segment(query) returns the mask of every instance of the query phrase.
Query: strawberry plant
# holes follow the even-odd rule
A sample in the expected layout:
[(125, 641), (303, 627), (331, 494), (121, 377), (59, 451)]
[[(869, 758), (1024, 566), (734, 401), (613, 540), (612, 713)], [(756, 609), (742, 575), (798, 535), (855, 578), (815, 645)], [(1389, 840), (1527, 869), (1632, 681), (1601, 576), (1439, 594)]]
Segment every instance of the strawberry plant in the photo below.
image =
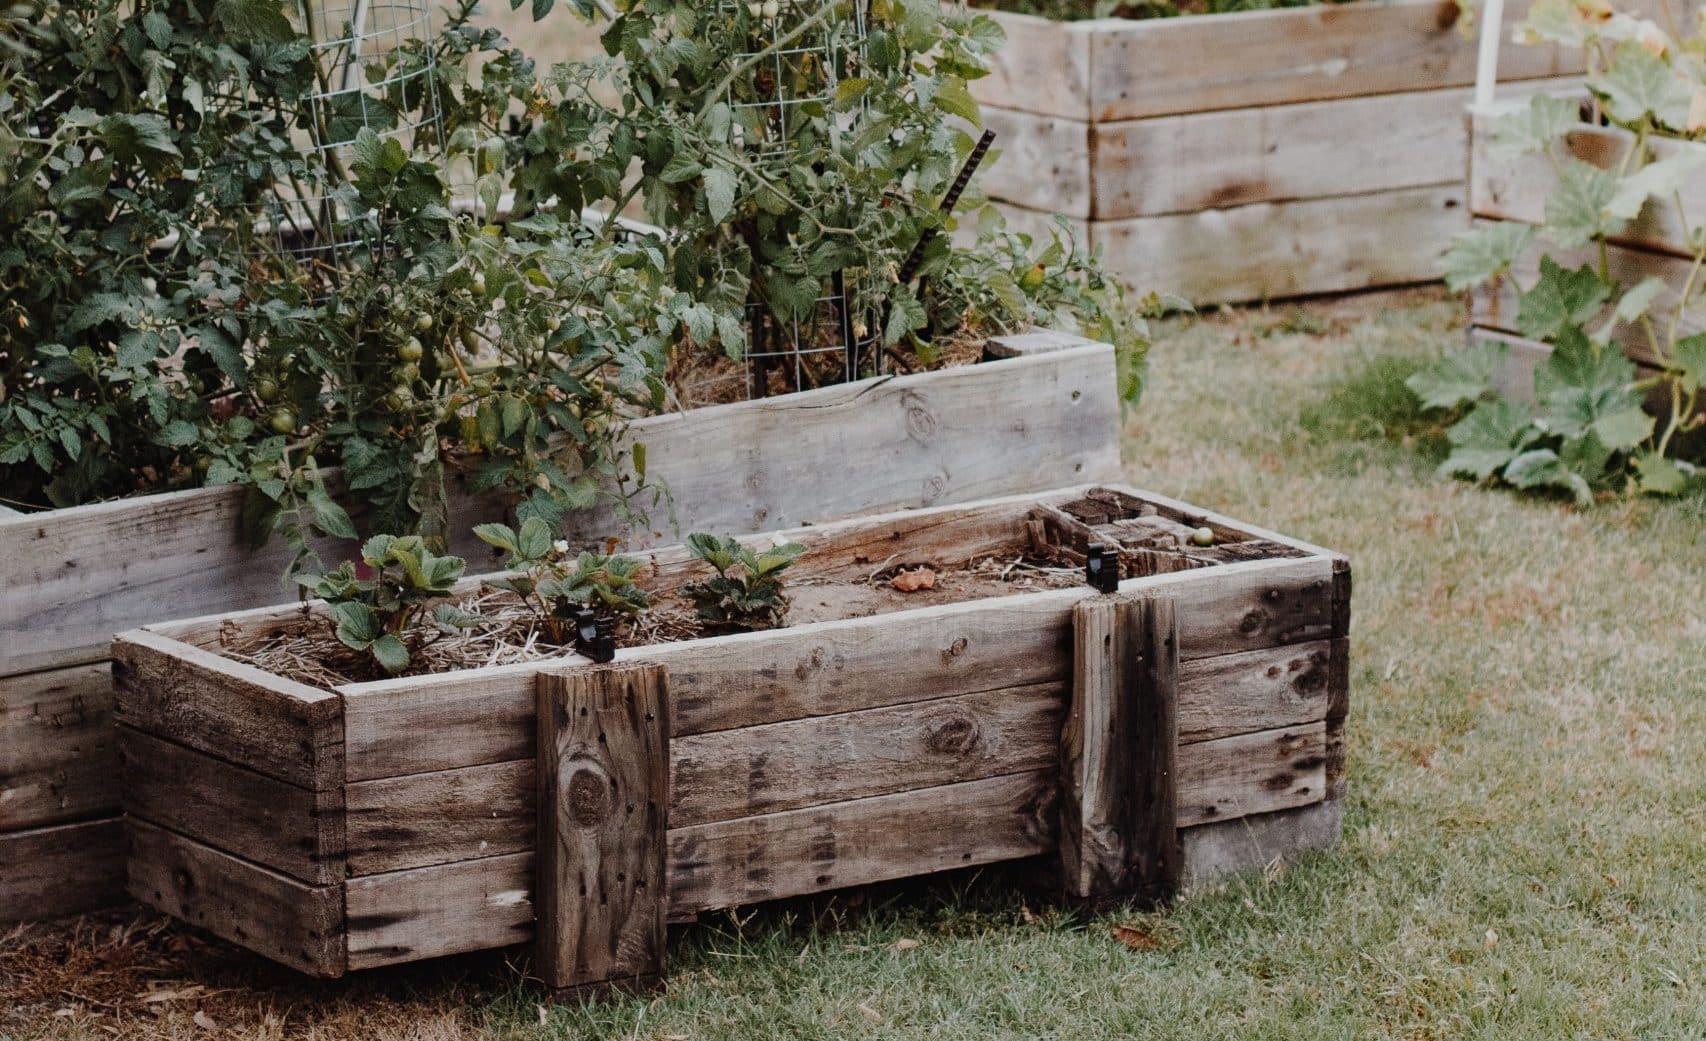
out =
[(386, 674), (403, 673), (425, 642), (478, 625), (479, 619), (451, 604), (440, 602), (452, 592), (466, 565), (460, 557), (434, 555), (421, 537), (378, 535), (365, 542), (360, 551), (363, 564), (371, 577), (364, 577), (349, 560), (327, 574), (298, 576), (299, 585), (330, 605), (337, 639), (349, 648), (368, 653)]
[(484, 542), (508, 553), (507, 569), (517, 573), (486, 581), (489, 586), (514, 593), (534, 616), (535, 626), (552, 644), (573, 643), (573, 633), (582, 612), (589, 609), (598, 617), (610, 620), (636, 616), (649, 606), (648, 594), (634, 579), (645, 563), (638, 558), (582, 552), (572, 558), (567, 542), (554, 541), (548, 524), (534, 516), (515, 529), (501, 523), (477, 526), (474, 533)]
[(686, 539), (689, 549), (716, 572), (715, 577), (683, 587), (695, 605), (699, 619), (712, 634), (776, 629), (784, 625), (789, 602), (783, 588), (783, 572), (807, 551), (804, 546), (790, 543), (756, 552), (732, 538), (696, 532)]
[[(1502, 155), (1545, 155), (1557, 176), (1540, 229), (1517, 223), (1490, 224), (1459, 236), (1443, 260), (1447, 285), (1460, 290), (1511, 277), (1511, 266), (1539, 239), (1562, 253), (1587, 249), (1594, 259), (1578, 265), (1543, 256), (1536, 281), (1519, 289), (1518, 332), (1551, 345), (1552, 354), (1535, 372), (1533, 405), (1495, 395), (1491, 387), (1507, 350), (1503, 344), (1480, 343), (1412, 377), (1409, 384), (1427, 407), (1465, 411), (1448, 433), (1454, 449), (1442, 469), (1474, 480), (1499, 480), (1518, 488), (1558, 490), (1585, 504), (1599, 494), (1623, 491), (1674, 495), (1703, 479), (1685, 436), (1705, 425), (1706, 334), (1686, 334), (1685, 322), (1697, 314), (1705, 288), (1698, 277), (1706, 261), (1706, 229), (1687, 214), (1678, 188), (1706, 164), (1706, 148), (1681, 148), (1658, 157), (1651, 144), (1659, 137), (1699, 137), (1706, 131), (1706, 22), (1685, 40), (1675, 41), (1654, 23), (1616, 12), (1598, 0), (1538, 0), (1519, 32), (1528, 41), (1581, 46), (1589, 52), (1587, 86), (1608, 124), (1630, 132), (1630, 147), (1609, 169), (1567, 154), (1561, 143), (1583, 118), (1578, 102), (1542, 95), (1494, 127), (1493, 149)], [(1626, 285), (1613, 273), (1608, 243), (1632, 224), (1660, 208), (1670, 208), (1688, 232), (1693, 256), (1690, 277), (1678, 292), (1655, 276)], [(1614, 338), (1626, 327), (1634, 329), (1656, 363), (1656, 372), (1641, 375)], [(1655, 415), (1643, 406), (1655, 398), (1661, 406)]]

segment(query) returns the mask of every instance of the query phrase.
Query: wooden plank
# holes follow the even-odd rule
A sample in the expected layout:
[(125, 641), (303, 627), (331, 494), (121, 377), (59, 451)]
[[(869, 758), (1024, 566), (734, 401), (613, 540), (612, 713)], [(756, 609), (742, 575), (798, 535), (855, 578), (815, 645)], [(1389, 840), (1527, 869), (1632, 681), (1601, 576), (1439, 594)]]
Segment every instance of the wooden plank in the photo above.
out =
[(1052, 352), (1085, 345), (1094, 342), (1073, 334), (1042, 330), (1033, 330), (1028, 332), (990, 337), (985, 347), (985, 357), (993, 358), (1018, 357)]
[(970, 90), (981, 105), (1084, 121), (1090, 119), (1090, 26), (1080, 22), (1057, 22), (1044, 17), (989, 10), (975, 12), (993, 19), (1005, 30), (1006, 42), (989, 60), (990, 75), (970, 82)]
[(1238, 873), (1290, 861), (1306, 852), (1331, 848), (1340, 842), (1344, 803), (1335, 801), (1188, 828), (1180, 833), (1184, 862), (1184, 879), (1187, 890), (1199, 889)]
[(1133, 896), (1149, 902), (1164, 900), (1176, 889), (1180, 862), (1176, 828), (1178, 632), (1172, 600), (1164, 597), (1124, 598), (1115, 596), (1080, 602), (1074, 609), (1075, 653), (1071, 708), (1060, 735), (1060, 857), (1067, 896), (1099, 905)]
[(661, 982), (666, 954), (665, 835), (669, 819), (669, 733), (666, 671), (659, 666), (626, 664), (539, 675), (537, 685), (540, 726), (537, 762), (539, 816), (536, 897), (537, 920), (536, 970), (552, 991), (583, 991), (615, 984), (646, 990)]
[[(656, 524), (637, 544), (673, 543), (681, 533), (699, 530), (739, 533), (781, 529), (849, 515), (945, 504), (1118, 477), (1118, 433), (1120, 413), (1112, 347), (1097, 346), (906, 376), (884, 377), (790, 395), (646, 419), (631, 425), (627, 439), (647, 446), (651, 477), (670, 488), (677, 525)], [(576, 532), (594, 538), (625, 529), (616, 515), (597, 510), (576, 518)], [(831, 458), (856, 461), (856, 473), (821, 465)], [(998, 396), (1004, 406), (996, 417), (987, 404)]]
[(316, 791), (337, 787), (343, 783), (343, 699), (145, 630), (135, 630), (117, 639), (113, 646), (118, 722), (222, 759), (243, 764), (267, 776)]
[[(883, 377), (794, 395), (641, 419), (628, 426), (625, 443), (648, 445), (652, 480), (670, 487), (682, 531), (754, 532), (869, 511), (925, 506), (1117, 477), (1119, 414), (1112, 347), (1105, 346), (899, 377)], [(230, 486), (138, 498), (0, 519), (0, 676), (104, 659), (113, 634), (169, 616), (189, 617), (290, 600), (294, 594), (280, 579), (289, 552), (277, 541), (259, 554), (246, 549), (240, 536), (241, 490)], [(476, 562), (492, 558), (468, 530), (482, 520), (502, 519), (503, 503), (458, 498), (453, 511), (454, 549)], [(577, 515), (577, 533), (593, 539), (628, 529), (611, 509)], [(831, 455), (867, 462), (871, 471), (854, 481), (817, 465)], [(652, 531), (635, 533), (636, 545), (663, 541), (667, 508)], [(997, 393), (1012, 406), (993, 422), (987, 404)]]
[(1054, 762), (1053, 744), (1063, 715), (1064, 693), (1061, 685), (1050, 683), (928, 700), (902, 705), (681, 737), (672, 745), (671, 822), (681, 827), (1046, 768)]
[(0, 747), (6, 750), (0, 761), (0, 833), (87, 818), (117, 811), (117, 758), (111, 731), (112, 693), (110, 669), (103, 663), (0, 678)]
[[(1066, 681), (1072, 604), (1094, 593), (1086, 586), (778, 630), (620, 651), (617, 659), (663, 663), (671, 668), (675, 737), (855, 709), (880, 707), (990, 689)], [(525, 665), (345, 687), (350, 780), (366, 780), (525, 758), (531, 754), (535, 735), (530, 685), (537, 666)], [(1331, 558), (1315, 557), (1244, 563), (1128, 581), (1121, 592), (1164, 589), (1177, 599), (1183, 660), (1327, 638), (1332, 633)]]
[(1185, 662), (1181, 665), (1179, 679), (1181, 691), (1178, 714), (1178, 739), (1183, 744), (1260, 731), (1283, 728), (1322, 720), (1327, 717), (1332, 687), (1332, 649), (1336, 641), (1320, 640), (1305, 644), (1274, 647)]
[[(1471, 212), (1479, 217), (1543, 224), (1546, 200), (1556, 191), (1558, 180), (1556, 155), (1495, 156), (1492, 149), (1493, 125), (1504, 116), (1527, 106), (1525, 102), (1501, 101), (1492, 106), (1472, 109), (1470, 117), (1472, 153), (1469, 201)], [(1706, 179), (1698, 175), (1685, 179), (1679, 191), (1680, 213), (1674, 200), (1650, 201), (1637, 219), (1629, 223), (1615, 241), (1626, 246), (1691, 259), (1689, 224), (1698, 225), (1706, 211)], [(1634, 135), (1619, 128), (1584, 125), (1565, 136), (1562, 153), (1610, 170), (1619, 167), (1634, 142)], [(1647, 140), (1653, 159), (1668, 159), (1685, 152), (1700, 153), (1706, 145), (1656, 135)]]
[(1256, 204), (1197, 213), (1093, 222), (1092, 243), (1103, 248), (1109, 269), (1135, 285), (1163, 287), (1198, 302), (1235, 302), (1429, 282), (1439, 278), (1439, 257), (1464, 224), (1461, 182), (1335, 198)]
[[(1041, 854), (1055, 848), (1056, 770), (1045, 770), (669, 831), (668, 891), (672, 916)], [(522, 853), (353, 879), (346, 884), (350, 926), (350, 967), (363, 968), (524, 942), (533, 936), (534, 854)]]
[[(1459, 7), (1440, 0), (1393, 0), (1377, 3), (1350, 3), (1134, 22), (1112, 19), (1076, 23), (1090, 36), (1090, 119), (1110, 120), (1466, 86), (1474, 83), (1476, 47), (1457, 25)], [(1502, 82), (1577, 74), (1582, 60), (1572, 49), (1517, 45), (1507, 38), (1501, 48), (1499, 74)], [(1049, 82), (1031, 83), (1032, 93), (1048, 94)], [(1507, 19), (1513, 23), (1527, 6), (1518, 2)]]
[(1179, 762), (1179, 790), (1178, 825), (1182, 828), (1321, 802), (1325, 795), (1326, 723), (1322, 722), (1302, 726), (1230, 737), (1183, 746)]
[(311, 886), (219, 851), (196, 841), (132, 817), (125, 821), (128, 850), (128, 888), (131, 895), (151, 907), (317, 978), (337, 978), (345, 972), (343, 899), (340, 886)]
[[(1296, 104), (1280, 105), (1093, 124), (1092, 206), (1083, 213), (1099, 220), (1163, 215), (1246, 205), (1437, 186), (1461, 179), (1469, 137), (1462, 113), (1473, 93), (1465, 87)], [(1039, 193), (1052, 182), (1041, 176), (1019, 182), (1029, 197), (990, 187), (996, 197), (1039, 208)], [(1520, 97), (1569, 82), (1579, 89), (1579, 80), (1509, 85), (1505, 93)]]
[(537, 836), (535, 762), (532, 758), (352, 783), (346, 789), (347, 856), (350, 875), (361, 876), (533, 850)]
[(1083, 120), (987, 106), (983, 110), (983, 125), (997, 134), (995, 159), (981, 171), (980, 186), (990, 197), (1045, 212), (1085, 219), (1099, 213), (1092, 200), (1092, 185), (1101, 160), (1092, 139), (1096, 126)]
[(1330, 801), (1342, 800), (1347, 792), (1347, 751), (1345, 731), (1350, 707), (1349, 654), (1351, 645), (1348, 639), (1340, 638), (1332, 641), (1328, 682), (1330, 697), (1326, 721), (1326, 761), (1324, 766), (1325, 798)]
[(293, 785), (122, 725), (118, 728), (118, 743), (123, 764), (123, 796), (125, 812), (195, 840), (311, 884), (324, 885), (345, 878), (343, 789), (335, 788), (318, 792)]
[(114, 816), (95, 820), (0, 834), (0, 926), (70, 916), (118, 904), (124, 900), (124, 844), (121, 818)]

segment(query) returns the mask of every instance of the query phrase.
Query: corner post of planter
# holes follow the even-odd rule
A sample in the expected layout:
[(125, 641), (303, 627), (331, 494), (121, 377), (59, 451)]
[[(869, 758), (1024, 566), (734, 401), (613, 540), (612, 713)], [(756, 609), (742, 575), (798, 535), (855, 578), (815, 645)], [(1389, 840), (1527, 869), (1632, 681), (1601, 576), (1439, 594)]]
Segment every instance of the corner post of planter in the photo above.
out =
[(662, 984), (666, 954), (665, 846), (668, 810), (668, 736), (667, 673), (661, 664), (621, 663), (538, 675), (535, 688), (538, 725), (537, 787), (539, 832), (535, 900), (537, 923), (537, 972), (557, 1000), (581, 1000), (611, 988), (650, 990)]
[(1066, 897), (1097, 908), (1127, 898), (1158, 904), (1177, 890), (1182, 868), (1176, 813), (1178, 631), (1173, 598), (1164, 596), (1115, 594), (1084, 600), (1074, 607), (1074, 666), (1070, 708), (1062, 732), (1061, 864)]

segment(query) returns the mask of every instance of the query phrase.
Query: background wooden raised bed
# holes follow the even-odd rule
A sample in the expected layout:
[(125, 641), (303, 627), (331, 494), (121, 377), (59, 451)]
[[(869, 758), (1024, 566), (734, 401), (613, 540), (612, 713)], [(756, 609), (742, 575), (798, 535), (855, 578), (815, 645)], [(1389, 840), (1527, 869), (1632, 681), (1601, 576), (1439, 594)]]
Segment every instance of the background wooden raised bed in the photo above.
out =
[[(239, 539), (240, 494), (228, 487), (144, 497), (39, 514), (0, 516), (0, 923), (76, 913), (116, 901), (122, 893), (115, 753), (107, 656), (113, 634), (150, 621), (290, 601), (295, 595), (279, 580), (286, 558), (281, 546), (250, 552)], [(669, 486), (680, 527), (742, 533), (877, 510), (938, 504), (1118, 477), (1118, 412), (1113, 348), (1058, 334), (1032, 334), (997, 349), (1013, 359), (911, 376), (892, 377), (638, 421), (629, 436), (648, 445), (651, 477)], [(470, 501), (459, 506), (455, 525), (475, 571), (491, 554), (464, 532), (500, 510)], [(623, 529), (614, 514), (598, 511), (577, 528), (588, 539)], [(652, 514), (664, 530), (671, 512), (662, 507)], [(649, 544), (665, 537), (661, 529), (637, 540)]]
[[(1168, 289), (1200, 302), (1252, 300), (1436, 280), (1439, 254), (1462, 224), (1462, 177), (1467, 147), (1462, 115), (1474, 77), (1475, 47), (1459, 28), (1453, 0), (1395, 0), (1147, 21), (1109, 19), (1062, 23), (1031, 16), (997, 13), (1009, 36), (993, 75), (971, 86), (1003, 152), (982, 183), (1018, 226), (1041, 227), (1050, 213), (1064, 213), (1090, 243), (1102, 246), (1111, 268), (1143, 289)], [(1580, 71), (1580, 57), (1546, 48), (1506, 45), (1500, 67), (1512, 92)]]
[[(1511, 221), (1538, 226), (1544, 222), (1545, 201), (1557, 187), (1555, 168), (1546, 156), (1495, 157), (1490, 148), (1494, 122), (1528, 104), (1525, 98), (1470, 108), (1471, 157), (1469, 169), (1470, 214), (1476, 224)], [(1550, 346), (1519, 335), (1515, 324), (1519, 309), (1519, 284), (1532, 285), (1538, 278), (1540, 260), (1543, 254), (1570, 268), (1599, 261), (1594, 247), (1561, 251), (1537, 236), (1525, 254), (1512, 267), (1511, 274), (1473, 292), (1471, 338), (1507, 344), (1506, 365), (1497, 382), (1501, 391), (1517, 398), (1533, 400), (1533, 372), (1550, 354)], [(1654, 302), (1655, 314), (1672, 313), (1689, 280), (1693, 254), (1674, 204), (1650, 204), (1606, 250), (1612, 277), (1628, 288), (1648, 277), (1657, 277), (1667, 285)], [(1634, 136), (1623, 129), (1585, 124), (1568, 135), (1563, 146), (1567, 154), (1603, 167), (1616, 167), (1633, 143)], [(1639, 326), (1624, 324), (1613, 337), (1639, 369), (1651, 373), (1657, 361)], [(1679, 193), (1686, 212), (1697, 222), (1706, 223), (1706, 182), (1697, 177), (1685, 184)], [(1649, 144), (1659, 159), (1682, 150), (1706, 149), (1699, 143), (1656, 137)], [(1679, 327), (1683, 336), (1706, 330), (1706, 316), (1698, 306), (1685, 313)]]
[[(132, 843), (130, 891), (143, 901), (317, 976), (523, 942), (534, 934), (538, 677), (574, 666), (575, 658), (313, 690), (214, 654), (226, 625), (262, 626), (295, 613), (273, 609), (156, 626), (124, 635), (115, 645)], [(666, 666), (670, 805), (666, 841), (668, 913), (687, 918), (699, 911), (1052, 852), (1061, 842), (1056, 807), (1067, 760), (1062, 741), (1074, 683), (1074, 611), (1098, 596), (1083, 586), (621, 652), (617, 660)], [(1348, 688), (1349, 568), (1343, 557), (1155, 495), (1132, 493), (1233, 540), (1265, 538), (1298, 554), (1128, 580), (1120, 593), (1167, 598), (1177, 626), (1176, 800), (1165, 807), (1180, 831), (1184, 876), (1202, 878), (1337, 840)], [(1086, 490), (1075, 489), (814, 526), (772, 537), (834, 550), (836, 561), (882, 561), (902, 545), (909, 558), (963, 562), (1024, 541), (1037, 505), (1066, 503)], [(658, 552), (655, 587), (683, 581), (695, 566), (679, 548)]]

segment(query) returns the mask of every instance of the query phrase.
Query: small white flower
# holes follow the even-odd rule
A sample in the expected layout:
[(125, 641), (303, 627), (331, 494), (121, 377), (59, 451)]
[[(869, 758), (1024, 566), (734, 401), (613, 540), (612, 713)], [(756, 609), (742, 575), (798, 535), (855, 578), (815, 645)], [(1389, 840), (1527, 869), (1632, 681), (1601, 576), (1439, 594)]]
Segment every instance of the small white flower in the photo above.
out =
[(561, 556), (567, 556), (571, 551), (570, 543), (566, 540), (556, 540), (553, 544), (553, 548), (556, 553)]

